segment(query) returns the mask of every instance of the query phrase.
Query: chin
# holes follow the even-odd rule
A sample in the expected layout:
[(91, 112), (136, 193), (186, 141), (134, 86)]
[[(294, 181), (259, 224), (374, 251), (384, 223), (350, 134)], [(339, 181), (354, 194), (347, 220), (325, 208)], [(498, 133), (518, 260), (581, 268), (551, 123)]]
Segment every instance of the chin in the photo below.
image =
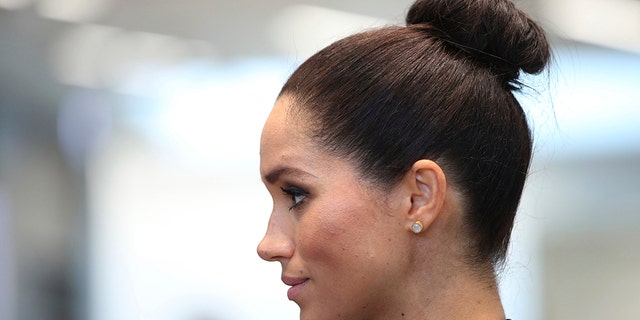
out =
[(300, 320), (329, 320), (327, 312), (327, 308), (322, 308), (313, 310), (313, 309), (306, 308), (300, 307)]

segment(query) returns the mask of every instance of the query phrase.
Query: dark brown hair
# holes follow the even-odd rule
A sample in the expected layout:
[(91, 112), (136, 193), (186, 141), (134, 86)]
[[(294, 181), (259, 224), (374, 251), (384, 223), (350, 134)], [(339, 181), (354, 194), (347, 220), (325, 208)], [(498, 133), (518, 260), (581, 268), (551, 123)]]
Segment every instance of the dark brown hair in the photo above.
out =
[(472, 240), (469, 253), (472, 262), (498, 264), (504, 261), (516, 212), (531, 158), (532, 138), (524, 112), (512, 92), (521, 87), (518, 78), (520, 72), (537, 73), (543, 70), (549, 59), (549, 47), (542, 29), (508, 0), (418, 0), (408, 11), (406, 27), (394, 26), (356, 34), (336, 42), (311, 57), (295, 71), (279, 93), (292, 99), (292, 108), (303, 113), (313, 136), (327, 152), (352, 159), (362, 175), (386, 188), (392, 188), (413, 164), (420, 159), (432, 159), (440, 164), (451, 183), (464, 195), (466, 224)]

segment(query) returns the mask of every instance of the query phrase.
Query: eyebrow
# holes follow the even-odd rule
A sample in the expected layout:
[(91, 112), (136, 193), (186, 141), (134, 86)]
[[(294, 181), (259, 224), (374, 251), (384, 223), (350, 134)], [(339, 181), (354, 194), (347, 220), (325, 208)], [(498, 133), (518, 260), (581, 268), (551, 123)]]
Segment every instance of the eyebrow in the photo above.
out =
[(279, 180), (281, 176), (286, 175), (303, 176), (307, 175), (308, 176), (313, 176), (313, 175), (309, 173), (299, 169), (291, 167), (282, 167), (277, 169), (276, 169), (265, 175), (264, 180), (270, 184), (274, 184)]

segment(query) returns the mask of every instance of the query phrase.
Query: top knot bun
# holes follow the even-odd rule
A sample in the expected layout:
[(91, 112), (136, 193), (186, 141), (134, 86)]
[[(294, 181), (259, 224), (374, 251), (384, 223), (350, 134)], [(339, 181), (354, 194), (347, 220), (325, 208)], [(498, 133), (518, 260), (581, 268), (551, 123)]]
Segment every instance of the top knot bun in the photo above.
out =
[(517, 83), (520, 70), (532, 74), (541, 72), (545, 67), (550, 57), (549, 44), (541, 27), (523, 12), (518, 9), (509, 0), (417, 0), (410, 9), (406, 18), (407, 26), (420, 25), (427, 25), (438, 30), (445, 41), (472, 56), (475, 60), (488, 66), (496, 75), (500, 76), (506, 85), (513, 89)]

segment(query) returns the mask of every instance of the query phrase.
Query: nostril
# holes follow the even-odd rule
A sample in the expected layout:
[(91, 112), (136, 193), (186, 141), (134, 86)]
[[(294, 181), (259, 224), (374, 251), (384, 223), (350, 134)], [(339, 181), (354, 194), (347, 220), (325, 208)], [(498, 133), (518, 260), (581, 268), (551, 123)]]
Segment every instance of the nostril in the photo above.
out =
[(272, 250), (268, 240), (266, 236), (258, 245), (257, 249), (257, 253), (261, 259), (268, 261), (273, 261), (274, 259), (273, 248)]
[(290, 258), (293, 253), (293, 246), (291, 242), (284, 238), (276, 239), (267, 236), (258, 244), (257, 251), (258, 255), (264, 260), (269, 261), (278, 261), (282, 259)]
[(287, 219), (281, 219), (272, 213), (266, 232), (263, 238), (259, 243), (257, 247), (257, 253), (262, 260), (271, 261), (280, 261), (289, 258), (293, 255), (294, 247), (294, 240), (291, 235), (293, 235), (292, 226)]
[(268, 251), (264, 249), (261, 242), (258, 246), (257, 249), (257, 253), (260, 258), (264, 260), (269, 260), (269, 256)]

